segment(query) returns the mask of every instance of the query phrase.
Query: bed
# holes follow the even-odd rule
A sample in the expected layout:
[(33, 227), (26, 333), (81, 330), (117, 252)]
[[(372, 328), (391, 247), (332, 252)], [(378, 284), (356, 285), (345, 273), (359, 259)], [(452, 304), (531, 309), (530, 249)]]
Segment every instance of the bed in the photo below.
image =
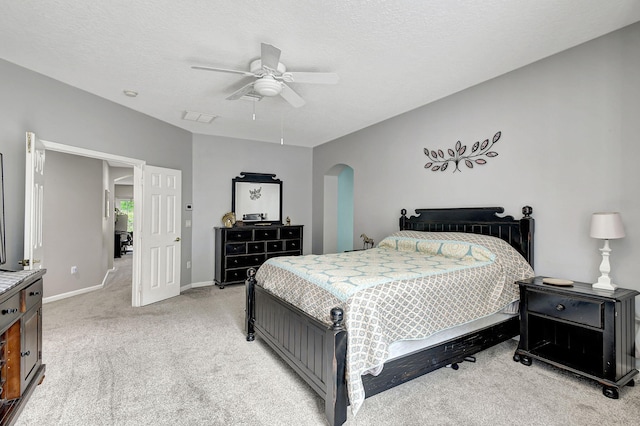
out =
[[(512, 279), (505, 279), (500, 287), (479, 290), (493, 299), (481, 304), (479, 313), (451, 306), (447, 315), (431, 315), (432, 308), (441, 309), (445, 302), (430, 305), (429, 300), (448, 299), (436, 293), (421, 295), (437, 287), (450, 286), (452, 294), (464, 294), (453, 287), (456, 282), (474, 281), (476, 273), (492, 273), (502, 269), (502, 250), (511, 261), (525, 263), (516, 267), (518, 277), (532, 276), (534, 221), (531, 207), (524, 206), (521, 219), (503, 215), (504, 208), (417, 209), (415, 216), (407, 217), (405, 209), (401, 211), (398, 233), (393, 233), (373, 249), (333, 255), (269, 259), (257, 272), (250, 269), (246, 283), (246, 339), (251, 342), (258, 336), (286, 361), (325, 401), (325, 415), (330, 426), (346, 422), (348, 404), (355, 414), (366, 398), (447, 365), (455, 367), (473, 354), (519, 334), (519, 319), (516, 311), (517, 287)], [(383, 281), (369, 283), (369, 277), (327, 278), (340, 284), (331, 288), (320, 280), (330, 268), (321, 262), (332, 262), (346, 269), (335, 268), (336, 274), (349, 275), (350, 265), (379, 261), (387, 276)], [(415, 275), (425, 251), (433, 250), (454, 261), (444, 272), (426, 272)], [(379, 299), (355, 303), (364, 292), (375, 293)], [(404, 309), (391, 308), (400, 302), (420, 314), (406, 314)], [(399, 292), (389, 296), (386, 290), (411, 289), (410, 297)], [(411, 263), (385, 257), (395, 255), (412, 257)], [(351, 280), (366, 290), (351, 293)], [(410, 322), (411, 326), (401, 325), (393, 326), (400, 317)], [(282, 289), (274, 286), (276, 281), (286, 286)], [(431, 321), (440, 322), (436, 331)], [(389, 271), (388, 265), (400, 265)], [(439, 262), (435, 269), (444, 268)], [(373, 311), (366, 304), (376, 307)]]

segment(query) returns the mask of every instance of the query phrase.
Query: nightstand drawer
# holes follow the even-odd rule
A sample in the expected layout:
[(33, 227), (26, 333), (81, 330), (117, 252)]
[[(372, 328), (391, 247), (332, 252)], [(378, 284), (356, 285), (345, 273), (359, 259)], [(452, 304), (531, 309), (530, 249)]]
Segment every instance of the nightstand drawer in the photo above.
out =
[(543, 293), (534, 291), (528, 292), (528, 311), (534, 313), (540, 313), (548, 316), (591, 326), (599, 328), (603, 327), (602, 311), (604, 303), (602, 302), (578, 298), (573, 298), (560, 295)]

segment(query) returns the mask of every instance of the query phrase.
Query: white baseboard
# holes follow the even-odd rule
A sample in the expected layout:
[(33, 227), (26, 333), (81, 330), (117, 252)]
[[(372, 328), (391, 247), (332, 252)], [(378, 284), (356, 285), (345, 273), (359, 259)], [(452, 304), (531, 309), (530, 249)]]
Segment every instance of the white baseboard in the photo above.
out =
[[(101, 284), (91, 287), (85, 288), (78, 290), (57, 295), (49, 297), (43, 298), (43, 303), (47, 303), (56, 301), (86, 293), (97, 290), (103, 289), (107, 281), (109, 274), (114, 272), (115, 268), (108, 270)], [(188, 284), (179, 288), (181, 293), (192, 288), (205, 287), (214, 285), (214, 281), (207, 281), (201, 282)]]
[(110, 274), (116, 271), (115, 266), (114, 268), (107, 270), (101, 284), (94, 286), (81, 289), (74, 291), (56, 295), (54, 296), (43, 298), (43, 304), (52, 302), (64, 299), (82, 294), (102, 289), (105, 287)]
[(205, 287), (214, 285), (214, 281), (204, 281), (206, 282), (191, 283), (180, 287), (180, 291), (181, 293), (192, 288)]
[(106, 272), (102, 282), (102, 285), (103, 287), (106, 286), (106, 283), (110, 274), (116, 271), (116, 269), (117, 268), (113, 267)]
[(104, 284), (100, 284), (95, 286), (85, 288), (74, 291), (43, 298), (43, 304), (44, 304), (56, 301), (86, 293), (102, 289), (104, 288)]

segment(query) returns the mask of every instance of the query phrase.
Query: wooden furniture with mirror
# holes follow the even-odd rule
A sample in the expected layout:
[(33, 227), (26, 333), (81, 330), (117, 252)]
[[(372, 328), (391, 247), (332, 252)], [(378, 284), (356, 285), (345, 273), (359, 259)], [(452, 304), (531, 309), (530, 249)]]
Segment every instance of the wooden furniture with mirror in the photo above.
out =
[(244, 283), (249, 268), (257, 268), (270, 257), (301, 255), (303, 248), (303, 225), (282, 225), (282, 182), (273, 174), (242, 172), (240, 176), (232, 179), (232, 210), (235, 214), (237, 222), (235, 227), (215, 227), (215, 272), (214, 283), (221, 289), (227, 285)]

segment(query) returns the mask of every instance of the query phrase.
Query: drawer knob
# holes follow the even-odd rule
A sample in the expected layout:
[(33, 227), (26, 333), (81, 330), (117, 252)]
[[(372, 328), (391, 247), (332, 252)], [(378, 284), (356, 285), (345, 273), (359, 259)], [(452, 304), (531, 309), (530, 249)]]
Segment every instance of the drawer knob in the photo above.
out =
[(556, 307), (557, 312), (558, 311), (562, 311), (565, 310), (565, 306), (561, 304), (558, 304)]
[(33, 291), (29, 293), (30, 296), (34, 296), (42, 294), (39, 292), (41, 291)]
[(2, 315), (11, 314), (15, 313), (19, 310), (16, 308), (12, 308), (8, 309), (3, 309), (2, 311)]

